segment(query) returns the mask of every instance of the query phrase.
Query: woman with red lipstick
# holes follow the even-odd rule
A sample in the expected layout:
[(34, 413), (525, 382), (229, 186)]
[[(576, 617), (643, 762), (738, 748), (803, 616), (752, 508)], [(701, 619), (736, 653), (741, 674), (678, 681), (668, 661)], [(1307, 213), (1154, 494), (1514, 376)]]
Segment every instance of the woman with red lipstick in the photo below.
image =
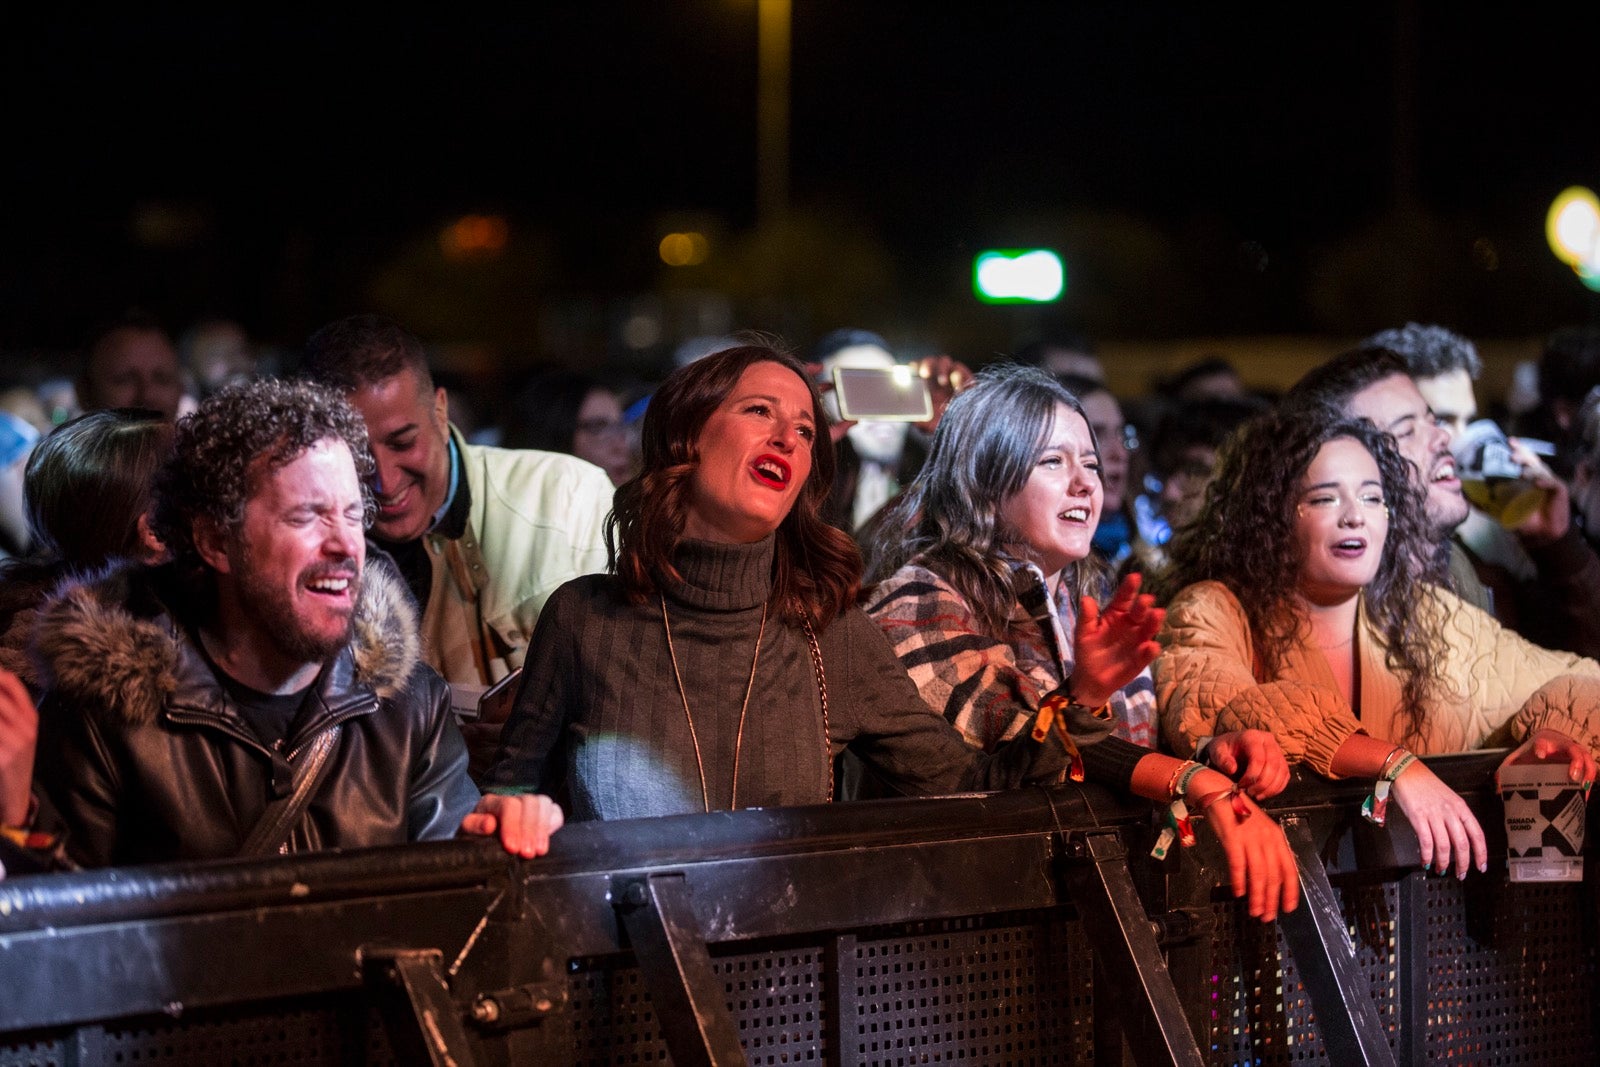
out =
[[(1092, 545), (1104, 498), (1097, 437), (1076, 397), (1050, 375), (1030, 367), (1001, 366), (985, 370), (947, 408), (918, 477), (868, 531), (869, 579), (880, 579), (868, 596), (866, 610), (884, 630), (931, 712), (953, 724), (973, 748), (988, 750), (1031, 730), (1051, 693), (1071, 694), (1069, 727), (1083, 757), (1077, 776), (1165, 803), (1182, 799), (1213, 826), (1230, 858), (1236, 894), (1250, 893), (1251, 913), (1267, 920), (1294, 907), (1297, 884), (1292, 858), (1281, 831), (1222, 773), (1154, 752), (1154, 699), (1147, 666), (1159, 648), (1151, 641), (1163, 615), (1132, 577), (1101, 608), (1095, 598), (1110, 593)], [(1216, 752), (1249, 765), (1245, 784), (1259, 797), (1280, 791), (1289, 771), (1269, 737), (1260, 733), (1222, 738)]]
[(1438, 586), (1413, 579), (1410, 566), (1428, 540), (1424, 502), (1392, 437), (1363, 420), (1336, 420), (1302, 412), (1278, 412), (1246, 425), (1226, 445), (1200, 517), (1174, 539), (1167, 584), (1182, 591), (1172, 600), (1154, 672), (1165, 734), (1179, 752), (1188, 752), (1222, 729), (1272, 730), (1290, 760), (1326, 776), (1374, 778), (1367, 816), (1380, 824), (1391, 793), (1417, 831), (1423, 863), (1464, 877), (1470, 863), (1484, 870), (1487, 860), (1483, 832), (1465, 803), (1413, 755), (1452, 752), (1522, 742), (1511, 758), (1557, 758), (1568, 763), (1573, 781), (1593, 782), (1600, 720), (1600, 663), (1535, 647)]
[(989, 789), (1057, 779), (1068, 759), (1059, 739), (1024, 736), (990, 754), (973, 752), (947, 723), (927, 713), (881, 632), (855, 605), (861, 561), (853, 540), (821, 518), (835, 463), (821, 401), (800, 363), (768, 346), (749, 345), (720, 352), (674, 372), (652, 399), (642, 427), (643, 470), (616, 492), (610, 574), (582, 577), (558, 589), (541, 614), (521, 684), (489, 782), (490, 792), (533, 788), (559, 794), (573, 818), (620, 818), (821, 802), (834, 797), (833, 759), (848, 747), (903, 793), (933, 793)]

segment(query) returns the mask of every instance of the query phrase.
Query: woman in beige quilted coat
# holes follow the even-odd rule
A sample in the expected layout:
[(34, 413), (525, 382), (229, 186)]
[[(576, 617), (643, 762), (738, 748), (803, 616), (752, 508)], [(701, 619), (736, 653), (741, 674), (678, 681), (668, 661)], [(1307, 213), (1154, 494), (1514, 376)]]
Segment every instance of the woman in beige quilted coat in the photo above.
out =
[(1392, 437), (1368, 423), (1279, 412), (1247, 425), (1229, 442), (1200, 518), (1174, 541), (1167, 590), (1180, 590), (1170, 602), (1160, 658), (1153, 667), (1164, 735), (1180, 754), (1189, 754), (1215, 734), (1249, 728), (1273, 730), (1288, 759), (1326, 776), (1374, 778), (1373, 814), (1379, 822), (1390, 790), (1418, 834), (1423, 863), (1465, 877), (1469, 862), (1485, 870), (1487, 857), (1482, 830), (1464, 802), (1413, 756), (1519, 744), (1509, 759), (1557, 759), (1567, 762), (1572, 780), (1592, 784), (1600, 735), (1600, 663), (1532, 645), (1435, 583), (1421, 499)]

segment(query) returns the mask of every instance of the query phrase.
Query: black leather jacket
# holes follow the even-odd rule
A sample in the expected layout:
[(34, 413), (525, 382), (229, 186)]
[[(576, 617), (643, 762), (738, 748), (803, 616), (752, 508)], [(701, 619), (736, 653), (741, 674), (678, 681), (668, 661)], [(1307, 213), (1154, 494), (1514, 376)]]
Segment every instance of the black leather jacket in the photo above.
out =
[(176, 605), (187, 602), (169, 569), (118, 571), (95, 581), (68, 586), (42, 610), (34, 646), (45, 691), (35, 780), (53, 799), (68, 833), (68, 852), (76, 862), (91, 866), (234, 857), (273, 797), (288, 791), (292, 760), (319, 734), (339, 724), (340, 733), (311, 801), (288, 841), (292, 851), (379, 845), (451, 837), (479, 797), (466, 772), (466, 753), (442, 679), (420, 661), (414, 610), (397, 577), (368, 562), (352, 641), (324, 666), (280, 755), (262, 745), (217, 680)]

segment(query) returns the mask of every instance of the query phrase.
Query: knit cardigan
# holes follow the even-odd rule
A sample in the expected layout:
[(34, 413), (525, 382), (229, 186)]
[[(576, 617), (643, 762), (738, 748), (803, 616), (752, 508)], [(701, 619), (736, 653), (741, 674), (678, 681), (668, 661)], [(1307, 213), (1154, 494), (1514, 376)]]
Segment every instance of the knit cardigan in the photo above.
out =
[(1161, 639), (1165, 649), (1153, 668), (1165, 736), (1180, 754), (1191, 752), (1200, 738), (1229, 730), (1255, 728), (1274, 731), (1288, 758), (1332, 778), (1332, 755), (1356, 732), (1406, 744), (1420, 754), (1458, 752), (1515, 743), (1541, 727), (1560, 731), (1600, 751), (1600, 665), (1591, 659), (1536, 647), (1447, 591), (1436, 589), (1420, 610), (1439, 611), (1446, 647), (1441, 668), (1449, 693), (1427, 711), (1424, 736), (1405, 739), (1399, 708), (1402, 680), (1387, 667), (1382, 640), (1362, 610), (1356, 632), (1360, 672), (1359, 717), (1341, 692), (1326, 658), (1315, 647), (1292, 648), (1276, 677), (1262, 677), (1255, 659), (1248, 622), (1238, 598), (1220, 582), (1201, 582), (1180, 592), (1170, 605)]
[[(750, 546), (685, 541), (673, 560), (684, 581), (663, 583), (664, 593), (641, 604), (629, 602), (613, 576), (585, 576), (558, 589), (540, 616), (523, 679), (487, 788), (536, 788), (559, 796), (574, 819), (618, 819), (747, 807), (818, 803), (829, 798), (833, 758), (848, 747), (898, 790), (912, 795), (990, 789), (1056, 779), (1065, 765), (1064, 752), (1053, 739), (1041, 745), (1025, 735), (989, 755), (973, 751), (946, 722), (925, 707), (880, 630), (858, 609), (847, 610), (818, 636), (829, 698), (825, 724), (806, 633), (783, 619), (780, 604), (771, 604), (774, 542), (771, 536)], [(759, 633), (760, 655), (750, 684)]]

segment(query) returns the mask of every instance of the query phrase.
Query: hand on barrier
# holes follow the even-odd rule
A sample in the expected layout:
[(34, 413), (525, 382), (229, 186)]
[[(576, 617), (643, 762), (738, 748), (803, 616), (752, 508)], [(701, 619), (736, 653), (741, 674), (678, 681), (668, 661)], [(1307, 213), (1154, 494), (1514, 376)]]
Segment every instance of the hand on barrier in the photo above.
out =
[(526, 858), (532, 858), (547, 853), (552, 835), (564, 825), (564, 815), (560, 806), (548, 797), (529, 793), (516, 795), (491, 793), (482, 796), (474, 811), (463, 819), (461, 833), (485, 837), (497, 833), (502, 845), (508, 853)]
[(1205, 749), (1205, 759), (1213, 768), (1230, 777), (1235, 777), (1242, 788), (1258, 801), (1280, 794), (1290, 779), (1290, 769), (1280, 744), (1270, 731), (1249, 729), (1216, 735)]
[(1235, 898), (1249, 896), (1249, 914), (1266, 922), (1275, 921), (1279, 914), (1293, 911), (1298, 907), (1299, 887), (1296, 862), (1282, 828), (1243, 793), (1234, 794), (1231, 790), (1210, 800), (1203, 812), (1217, 836), (1227, 858)]
[(1141, 578), (1136, 572), (1125, 578), (1103, 610), (1091, 597), (1082, 598), (1074, 635), (1074, 666), (1071, 677), (1071, 689), (1074, 700), (1083, 706), (1098, 707), (1110, 699), (1110, 695), (1130, 682), (1160, 654), (1160, 646), (1154, 639), (1165, 618), (1165, 611), (1155, 606), (1154, 597), (1139, 594)]
[(1464, 800), (1418, 759), (1405, 768), (1394, 781), (1392, 789), (1394, 799), (1405, 813), (1418, 837), (1422, 865), (1443, 873), (1454, 863), (1456, 877), (1465, 879), (1470, 864), (1482, 872), (1487, 870), (1487, 847), (1481, 827)]
[[(1501, 768), (1514, 763), (1567, 762), (1569, 780), (1581, 784), (1586, 794), (1592, 786), (1597, 773), (1597, 764), (1589, 746), (1553, 729), (1541, 729), (1532, 733), (1501, 762)], [(1499, 768), (1494, 779), (1496, 791), (1500, 791)]]

